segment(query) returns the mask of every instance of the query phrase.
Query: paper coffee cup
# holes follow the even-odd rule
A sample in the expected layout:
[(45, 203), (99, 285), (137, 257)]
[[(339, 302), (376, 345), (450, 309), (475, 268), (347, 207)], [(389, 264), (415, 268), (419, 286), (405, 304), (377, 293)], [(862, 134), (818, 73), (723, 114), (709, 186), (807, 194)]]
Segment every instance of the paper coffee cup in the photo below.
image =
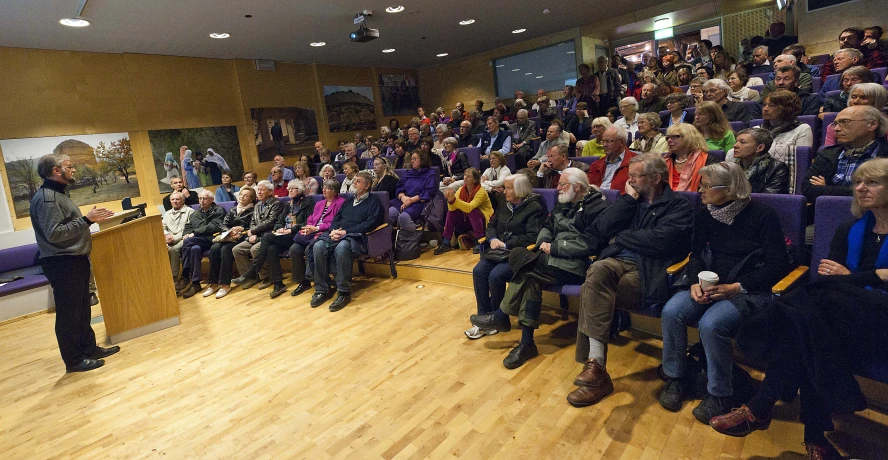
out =
[(705, 289), (712, 286), (718, 285), (719, 281), (719, 276), (715, 272), (707, 271), (703, 271), (698, 274), (699, 282), (701, 288)]

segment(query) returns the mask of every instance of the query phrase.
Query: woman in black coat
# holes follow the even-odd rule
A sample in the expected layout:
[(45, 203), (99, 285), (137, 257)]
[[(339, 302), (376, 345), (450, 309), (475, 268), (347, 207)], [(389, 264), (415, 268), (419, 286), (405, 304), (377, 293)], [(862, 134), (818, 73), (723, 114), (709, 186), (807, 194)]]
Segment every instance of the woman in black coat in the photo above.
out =
[(773, 137), (768, 130), (761, 128), (748, 128), (739, 132), (736, 137), (736, 143), (733, 149), (733, 159), (745, 172), (751, 186), (751, 193), (789, 194), (790, 169), (786, 164), (770, 156), (769, 151), (773, 142)]
[[(493, 215), (486, 229), (487, 249), (473, 270), (473, 280), (478, 310), (478, 314), (488, 314), (498, 309), (505, 293), (507, 283), (513, 275), (506, 256), (497, 261), (486, 258), (485, 253), (495, 250), (525, 247), (536, 242), (540, 230), (544, 225), (547, 213), (540, 197), (533, 193), (529, 179), (522, 175), (512, 175), (505, 180), (505, 199), (501, 201), (499, 207)], [(496, 333), (496, 330), (483, 330), (475, 326), (464, 332), (469, 339), (476, 339)]]
[(202, 296), (206, 298), (216, 293), (216, 298), (223, 298), (230, 290), (231, 276), (234, 259), (232, 250), (235, 246), (246, 238), (246, 230), (251, 227), (254, 204), (256, 200), (256, 193), (253, 188), (245, 186), (239, 192), (237, 205), (229, 210), (224, 218), (221, 230), (223, 233), (228, 232), (227, 238), (219, 241), (214, 240), (214, 243), (210, 249), (210, 266), (208, 278), (209, 285), (203, 292)]
[(852, 177), (854, 196), (852, 211), (858, 219), (837, 228), (833, 238), (828, 259), (820, 260), (817, 269), (821, 280), (805, 285), (780, 298), (761, 320), (742, 329), (737, 339), (742, 351), (754, 359), (767, 359), (767, 372), (757, 395), (742, 407), (709, 422), (719, 432), (733, 436), (744, 436), (753, 431), (768, 429), (772, 410), (778, 400), (792, 400), (800, 393), (801, 409), (800, 417), (804, 425), (804, 442), (811, 458), (840, 458), (823, 433), (834, 430), (831, 413), (849, 413), (865, 409), (866, 402), (854, 377), (854, 370), (871, 363), (888, 361), (888, 252), (888, 159), (872, 159), (858, 167)]
[[(706, 356), (707, 370), (707, 391), (701, 403), (693, 409), (693, 415), (703, 423), (708, 423), (712, 417), (730, 412), (735, 405), (732, 371), (732, 339), (745, 320), (752, 317), (767, 304), (771, 297), (771, 288), (789, 272), (786, 245), (777, 212), (769, 206), (751, 201), (749, 184), (742, 169), (734, 163), (722, 162), (701, 168), (700, 195), (704, 206), (698, 211), (695, 221), (690, 259), (686, 269), (689, 289), (678, 292), (665, 304), (662, 314), (663, 346), (663, 370), (668, 379), (658, 399), (662, 407), (673, 412), (679, 411), (684, 400), (691, 399), (691, 376), (687, 368), (688, 326), (697, 326)], [(718, 281), (714, 285), (704, 284), (699, 275), (704, 271), (717, 273)]]

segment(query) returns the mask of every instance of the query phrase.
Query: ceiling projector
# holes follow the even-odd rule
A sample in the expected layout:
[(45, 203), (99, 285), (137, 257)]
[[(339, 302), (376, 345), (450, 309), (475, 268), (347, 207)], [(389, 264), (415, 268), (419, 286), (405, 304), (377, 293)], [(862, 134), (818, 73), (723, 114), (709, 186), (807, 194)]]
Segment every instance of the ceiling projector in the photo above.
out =
[(350, 36), (351, 41), (361, 43), (368, 42), (373, 40), (379, 38), (379, 30), (377, 29), (368, 28), (361, 23), (361, 27), (357, 30), (351, 33)]

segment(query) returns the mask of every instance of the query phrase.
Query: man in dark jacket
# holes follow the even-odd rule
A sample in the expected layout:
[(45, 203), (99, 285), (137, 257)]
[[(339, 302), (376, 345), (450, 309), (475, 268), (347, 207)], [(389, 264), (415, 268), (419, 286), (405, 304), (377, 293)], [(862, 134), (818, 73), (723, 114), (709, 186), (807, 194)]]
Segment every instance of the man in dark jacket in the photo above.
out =
[[(777, 69), (774, 81), (769, 83), (774, 85), (773, 91), (781, 89), (796, 93), (800, 99), (801, 103), (801, 111), (800, 115), (818, 115), (823, 104), (822, 100), (817, 95), (805, 90), (799, 88), (799, 84), (801, 71), (798, 67), (794, 66), (784, 66)], [(768, 92), (767, 84), (765, 90), (763, 90), (760, 102), (763, 103)]]
[(512, 148), (516, 157), (516, 165), (525, 165), (529, 159), (534, 155), (531, 144), (533, 139), (539, 137), (537, 131), (536, 122), (528, 120), (528, 113), (526, 109), (518, 110), (516, 123), (510, 125), (510, 130), (512, 134), (513, 138)]
[(752, 119), (750, 111), (746, 104), (742, 102), (733, 101), (729, 101), (728, 97), (731, 93), (731, 89), (724, 80), (718, 79), (709, 79), (703, 86), (703, 100), (714, 102), (721, 107), (723, 112), (728, 120), (732, 122), (740, 121), (746, 124)]
[[(254, 206), (251, 227), (246, 233), (247, 239), (236, 245), (232, 250), (239, 273), (244, 275), (249, 270), (251, 257), (255, 257), (258, 251), (261, 237), (266, 233), (273, 231), (274, 226), (284, 209), (283, 203), (273, 194), (274, 188), (273, 183), (266, 181), (260, 181), (256, 186), (257, 200)], [(263, 265), (259, 275), (261, 279), (250, 279), (240, 286), (244, 289), (248, 289), (259, 283), (258, 289), (265, 289), (273, 284), (267, 275), (267, 268)]]
[[(200, 207), (197, 211), (193, 212), (185, 226), (182, 253), (183, 264), (182, 273), (180, 281), (176, 286), (184, 298), (188, 298), (202, 291), (200, 284), (201, 276), (201, 262), (204, 250), (211, 249), (213, 236), (221, 230), (225, 213), (223, 209), (214, 203), (214, 194), (206, 189), (198, 193)], [(188, 284), (189, 275), (191, 282), (189, 286)]]
[(563, 144), (554, 144), (546, 152), (546, 159), (548, 160), (541, 164), (539, 169), (536, 174), (538, 178), (538, 187), (553, 189), (557, 188), (563, 171), (569, 168), (579, 169), (585, 173), (589, 170), (589, 165), (579, 161), (575, 162), (569, 158), (567, 145)]
[(888, 119), (872, 106), (852, 106), (840, 111), (835, 120), (836, 145), (824, 148), (816, 155), (806, 178), (802, 183), (802, 192), (810, 204), (814, 204), (817, 197), (830, 195), (851, 196), (853, 191), (852, 176), (857, 167), (869, 159), (879, 157), (888, 157), (888, 142), (885, 138), (888, 127)]
[(595, 263), (587, 270), (581, 293), (582, 300), (578, 325), (576, 359), (586, 365), (575, 381), (579, 386), (566, 397), (569, 403), (577, 407), (589, 406), (596, 403), (613, 391), (613, 384), (605, 368), (608, 338), (615, 308), (633, 309), (645, 301), (667, 301), (670, 295), (665, 269), (687, 256), (690, 249), (690, 236), (693, 226), (693, 210), (689, 202), (671, 190), (668, 185), (668, 167), (659, 154), (642, 154), (630, 160), (629, 178), (624, 195), (601, 215), (586, 232), (606, 238), (616, 234), (612, 243), (602, 251)]
[(320, 235), (312, 247), (313, 278), (315, 283), (315, 292), (310, 301), (311, 308), (318, 307), (331, 297), (329, 278), (332, 268), (335, 272), (336, 289), (339, 294), (329, 308), (331, 312), (339, 311), (351, 301), (351, 283), (353, 263), (356, 257), (366, 251), (367, 234), (384, 222), (384, 208), (378, 198), (370, 194), (373, 179), (369, 172), (360, 170), (355, 177), (353, 185), (355, 191), (353, 197), (345, 201), (331, 223), (329, 232)]
[(588, 265), (589, 256), (596, 255), (601, 244), (596, 236), (583, 230), (592, 227), (595, 220), (607, 206), (600, 191), (590, 188), (585, 172), (575, 168), (569, 168), (560, 173), (558, 203), (547, 219), (536, 240), (537, 250), (531, 251), (521, 247), (513, 248), (509, 256), (509, 263), (514, 274), (499, 308), (492, 313), (470, 316), (472, 324), (480, 329), (494, 329), (500, 332), (512, 330), (509, 316), (518, 316), (518, 322), (522, 329), (521, 341), (502, 362), (507, 369), (515, 369), (539, 354), (533, 339), (534, 330), (538, 328), (542, 301), (542, 286), (548, 284), (578, 284), (582, 281)]
[[(198, 203), (198, 193), (185, 187), (185, 182), (181, 177), (177, 176), (170, 177), (170, 185), (173, 189), (173, 193), (178, 192), (182, 194), (185, 206), (190, 206)], [(168, 211), (173, 208), (170, 199), (171, 194), (164, 197), (163, 202), (164, 209)]]

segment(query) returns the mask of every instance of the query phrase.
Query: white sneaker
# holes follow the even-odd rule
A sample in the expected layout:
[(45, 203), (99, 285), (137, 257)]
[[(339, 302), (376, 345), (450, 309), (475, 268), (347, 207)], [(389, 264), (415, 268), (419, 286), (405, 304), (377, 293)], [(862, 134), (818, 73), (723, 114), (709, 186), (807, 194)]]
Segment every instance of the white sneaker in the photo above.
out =
[(202, 294), (202, 297), (206, 298), (212, 295), (219, 289), (219, 285), (211, 285), (206, 288)]
[(482, 329), (477, 326), (473, 326), (473, 327), (463, 332), (469, 339), (473, 340), (481, 338), (485, 336), (493, 335), (499, 332), (495, 329)]

